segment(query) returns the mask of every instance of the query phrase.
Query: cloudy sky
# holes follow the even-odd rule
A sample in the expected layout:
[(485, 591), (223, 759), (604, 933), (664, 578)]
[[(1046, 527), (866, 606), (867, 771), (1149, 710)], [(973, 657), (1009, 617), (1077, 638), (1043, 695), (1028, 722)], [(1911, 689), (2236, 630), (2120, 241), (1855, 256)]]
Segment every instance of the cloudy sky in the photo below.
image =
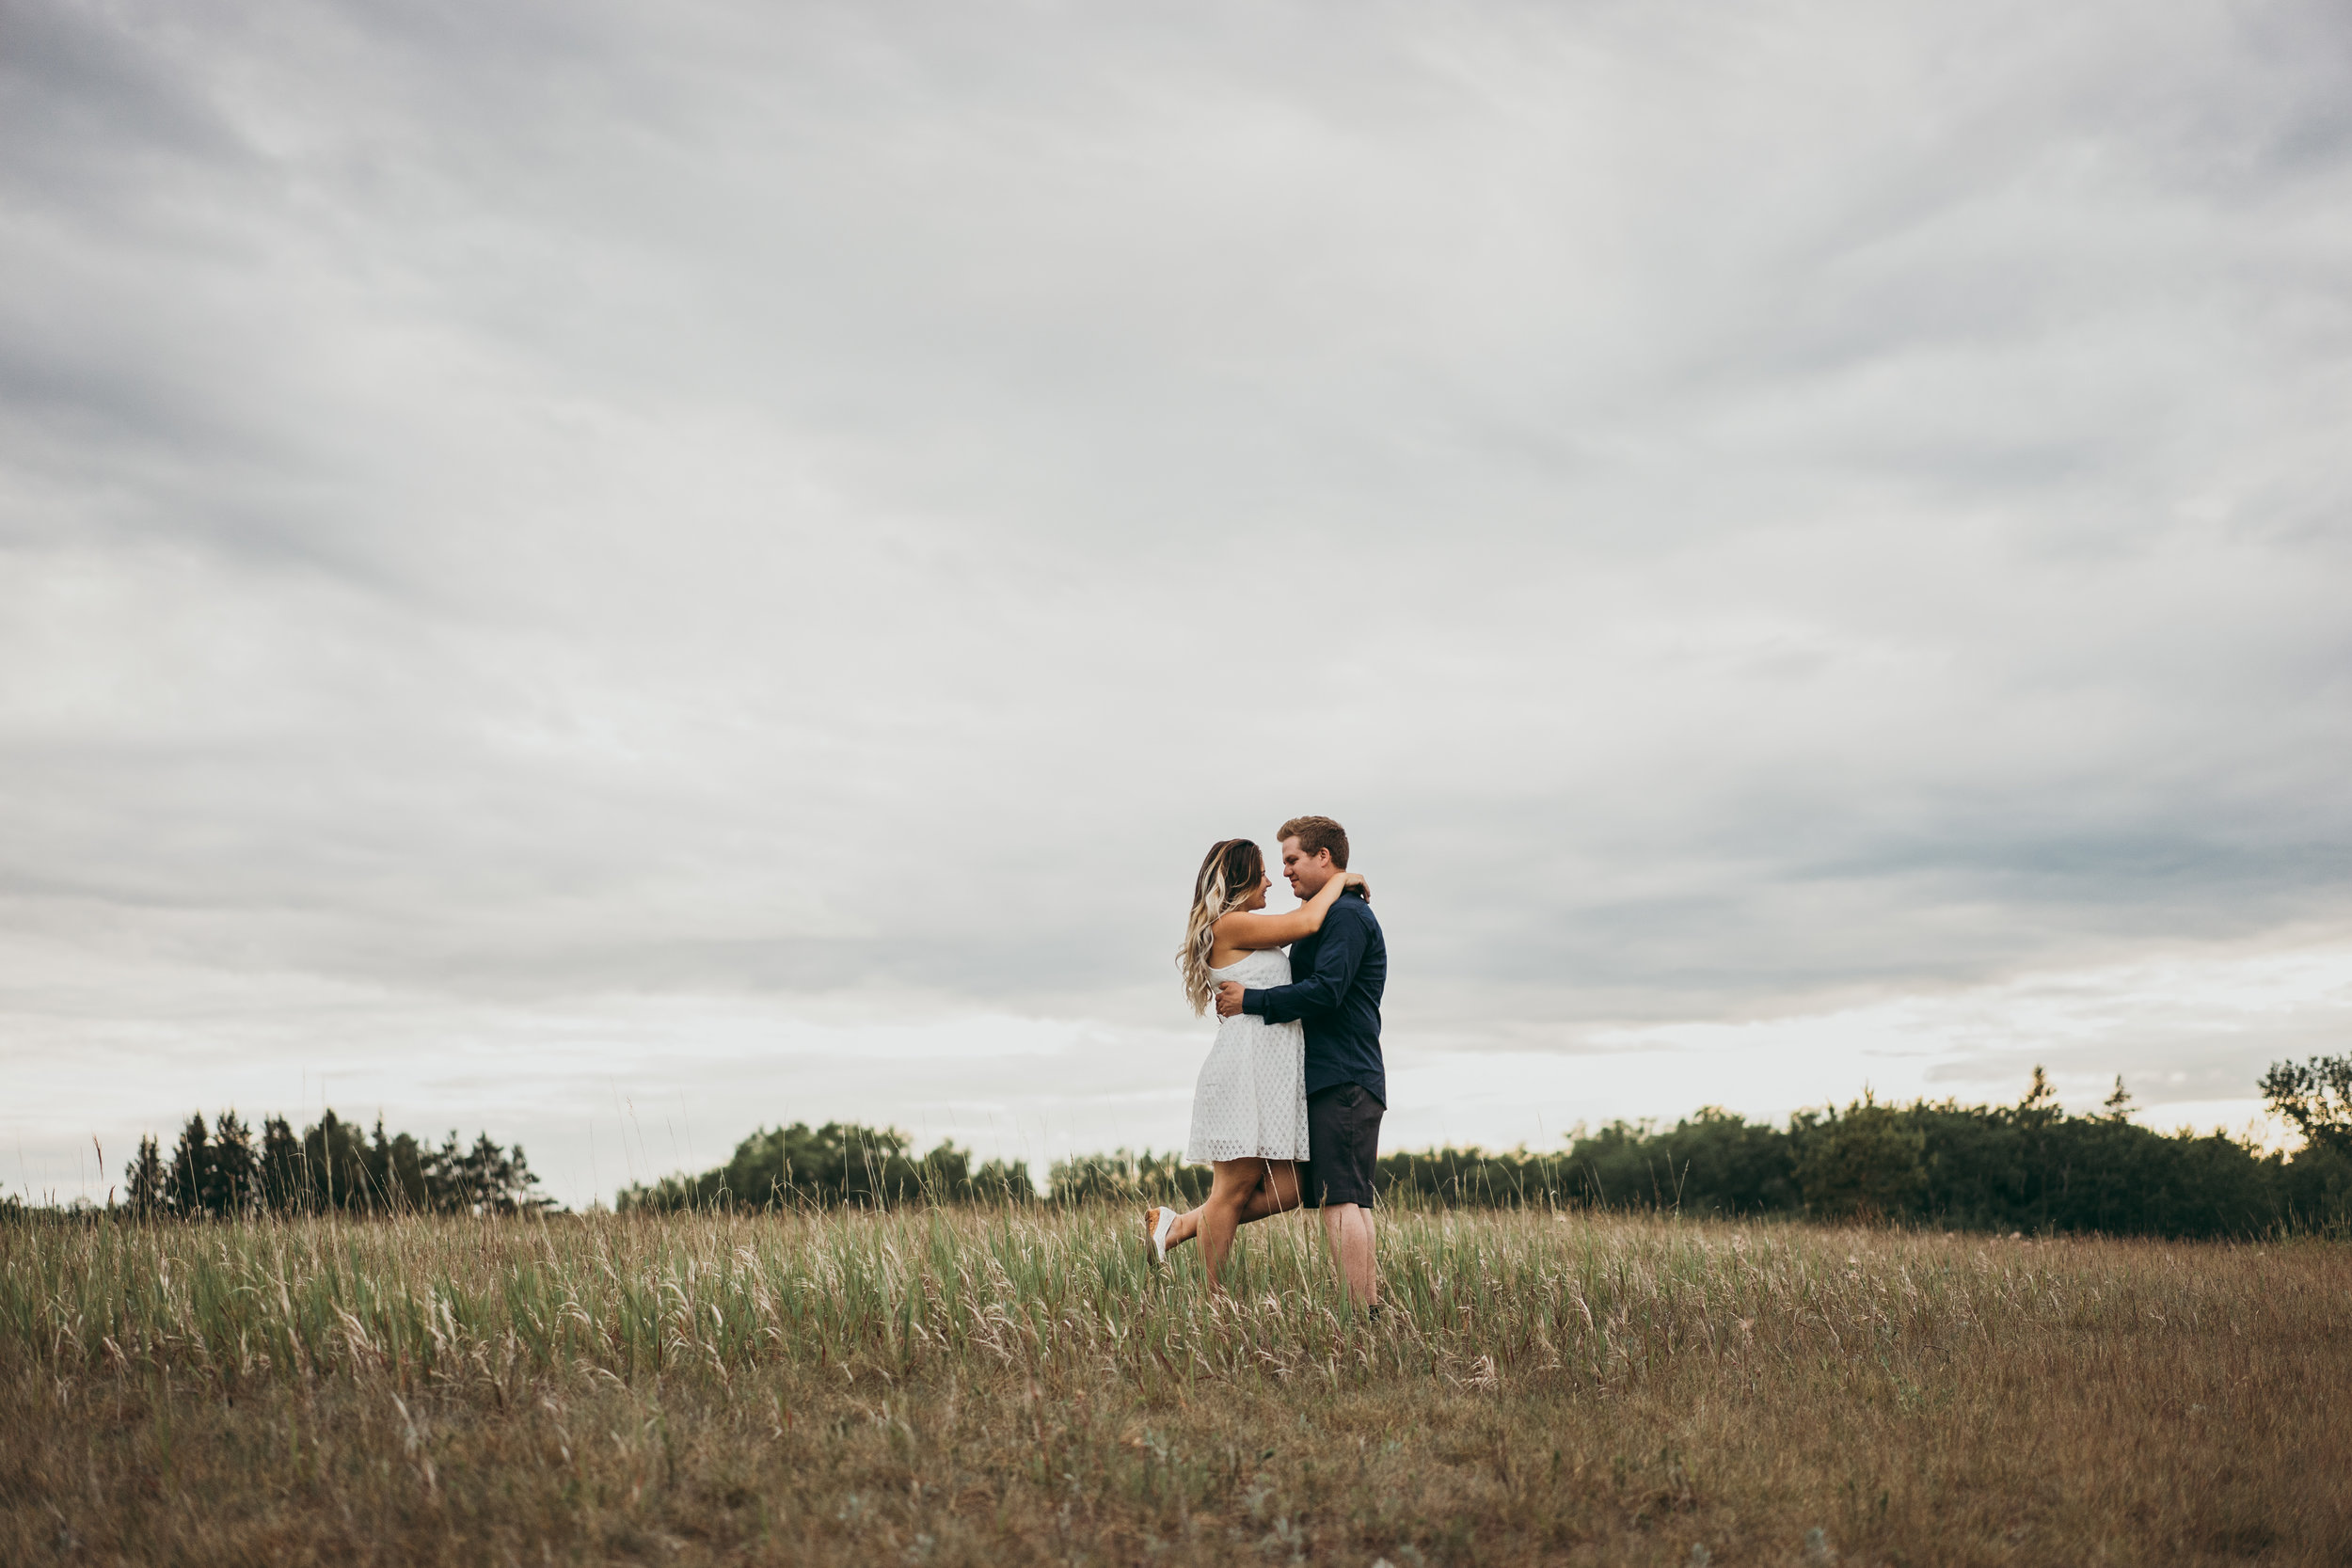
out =
[(1019, 1156), (1180, 1141), (1207, 1029), (1182, 1007), (1169, 960), (1205, 845), (1318, 811), (1348, 824), (1390, 937), (1391, 1144), (1552, 1142), (1576, 1123), (1724, 1104), (1757, 1116), (1877, 1092), (2013, 1100), (2037, 1061), (2081, 1109), (2123, 1073), (2153, 1123), (2245, 1126), (2268, 1060), (2352, 1044), (2352, 24), (2334, 2), (1518, 4), (299, 5), (0, 0), (0, 1187), (102, 1199), (138, 1134), (224, 1105), (516, 1137), (567, 1202), (723, 1153), (755, 1124), (856, 1117)]

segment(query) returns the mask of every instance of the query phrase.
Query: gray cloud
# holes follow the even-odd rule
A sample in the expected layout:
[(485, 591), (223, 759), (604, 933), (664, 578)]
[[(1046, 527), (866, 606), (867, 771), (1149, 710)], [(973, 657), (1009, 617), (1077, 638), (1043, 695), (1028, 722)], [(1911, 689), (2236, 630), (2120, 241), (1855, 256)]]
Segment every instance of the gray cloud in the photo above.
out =
[[(2352, 409), (2352, 30), (2324, 4), (2093, 8), (1210, 8), (1165, 17), (970, 8), (83, 7), (13, 0), (0, 29), (0, 1049), (20, 1061), (99, 1026), (225, 1052), (321, 986), (364, 990), (371, 1052), (507, 1022), (516, 1074), (548, 1069), (554, 1019), (612, 996), (873, 1021), (990, 1012), (1180, 1032), (1163, 965), (1199, 847), (1314, 808), (1352, 824), (1399, 950), (1398, 1020), (1434, 1050), (1581, 1050), (1605, 1025), (1748, 1018), (2180, 952), (2343, 939), (2350, 918), (2352, 469), (2338, 450)], [(79, 1095), (159, 1116), (94, 1083), (24, 1115), (36, 1138), (72, 1141)], [(2256, 1043), (2181, 1067), (2220, 1083)], [(182, 1009), (212, 975), (241, 1001)]]

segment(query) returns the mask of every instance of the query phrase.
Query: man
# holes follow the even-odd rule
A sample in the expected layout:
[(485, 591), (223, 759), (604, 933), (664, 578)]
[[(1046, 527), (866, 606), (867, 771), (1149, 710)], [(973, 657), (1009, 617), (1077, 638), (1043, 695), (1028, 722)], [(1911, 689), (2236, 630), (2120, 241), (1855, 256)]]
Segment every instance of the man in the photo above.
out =
[[(1303, 1021), (1311, 1158), (1300, 1167), (1296, 1198), (1261, 1189), (1240, 1217), (1245, 1222), (1284, 1211), (1295, 1202), (1321, 1209), (1326, 1233), (1351, 1300), (1375, 1316), (1378, 1310), (1373, 1212), (1378, 1131), (1387, 1101), (1379, 1012), (1385, 984), (1386, 956), (1382, 932), (1367, 898), (1359, 895), (1341, 897), (1317, 931), (1291, 946), (1292, 984), (1261, 990), (1228, 981), (1219, 987), (1216, 1006), (1220, 1017), (1248, 1012), (1273, 1022)], [(1348, 867), (1349, 841), (1341, 824), (1321, 816), (1285, 821), (1278, 834), (1283, 870), (1294, 894), (1304, 903)]]

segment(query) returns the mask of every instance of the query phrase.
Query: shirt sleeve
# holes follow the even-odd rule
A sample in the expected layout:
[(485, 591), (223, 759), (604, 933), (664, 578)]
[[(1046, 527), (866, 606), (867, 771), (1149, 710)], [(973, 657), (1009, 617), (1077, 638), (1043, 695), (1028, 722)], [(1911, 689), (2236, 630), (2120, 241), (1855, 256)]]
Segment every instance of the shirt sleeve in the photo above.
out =
[(1335, 1013), (1353, 981), (1369, 946), (1368, 925), (1343, 904), (1327, 914), (1311, 972), (1305, 977), (1281, 987), (1244, 990), (1243, 1011), (1262, 1017), (1271, 1022), (1292, 1022), (1311, 1015)]

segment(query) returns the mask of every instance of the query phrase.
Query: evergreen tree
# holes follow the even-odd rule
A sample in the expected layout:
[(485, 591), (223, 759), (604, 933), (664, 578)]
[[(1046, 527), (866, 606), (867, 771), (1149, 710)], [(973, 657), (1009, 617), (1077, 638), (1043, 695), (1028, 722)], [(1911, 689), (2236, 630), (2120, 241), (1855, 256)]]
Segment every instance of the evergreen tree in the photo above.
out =
[(2021, 1117), (2039, 1123), (2044, 1123), (2063, 1115), (2043, 1066), (2036, 1065), (2032, 1069), (2028, 1092), (2020, 1103)]
[(145, 1220), (158, 1217), (165, 1212), (166, 1174), (156, 1140), (151, 1133), (140, 1137), (136, 1156), (124, 1169), (125, 1207), (134, 1218)]
[(265, 1118), (259, 1173), (261, 1201), (274, 1212), (286, 1213), (305, 1212), (310, 1207), (303, 1147), (283, 1117)]
[(260, 1205), (259, 1162), (248, 1129), (231, 1109), (220, 1113), (214, 1129), (211, 1178), (206, 1196), (207, 1212), (220, 1215), (247, 1213)]
[(429, 1212), (437, 1207), (425, 1166), (427, 1153), (411, 1134), (388, 1135), (380, 1113), (369, 1150), (370, 1175), (387, 1208), (398, 1212)]
[(469, 1148), (459, 1154), (454, 1130), (441, 1150), (446, 1212), (485, 1216), (536, 1212), (549, 1207), (549, 1201), (531, 1192), (540, 1180), (530, 1171), (520, 1145), (504, 1150), (482, 1132)]
[(191, 1116), (167, 1163), (152, 1135), (142, 1138), (137, 1157), (124, 1169), (126, 1208), (133, 1216), (223, 1216), (256, 1212), (428, 1212), (505, 1215), (543, 1212), (557, 1206), (541, 1193), (520, 1145), (503, 1148), (483, 1132), (468, 1148), (453, 1130), (439, 1149), (420, 1143), (411, 1133), (390, 1134), (380, 1117), (368, 1136), (329, 1110), (298, 1136), (283, 1117), (265, 1117), (258, 1148), (250, 1128), (230, 1109), (209, 1129), (200, 1114)]
[(324, 1111), (321, 1121), (304, 1132), (302, 1153), (310, 1202), (321, 1210), (347, 1210), (363, 1212), (370, 1207), (373, 1186), (370, 1177), (364, 1141), (330, 1109)]
[(212, 1149), (208, 1129), (200, 1114), (192, 1114), (179, 1139), (165, 1181), (167, 1202), (172, 1212), (184, 1217), (199, 1217), (207, 1212), (207, 1198), (213, 1182)]

